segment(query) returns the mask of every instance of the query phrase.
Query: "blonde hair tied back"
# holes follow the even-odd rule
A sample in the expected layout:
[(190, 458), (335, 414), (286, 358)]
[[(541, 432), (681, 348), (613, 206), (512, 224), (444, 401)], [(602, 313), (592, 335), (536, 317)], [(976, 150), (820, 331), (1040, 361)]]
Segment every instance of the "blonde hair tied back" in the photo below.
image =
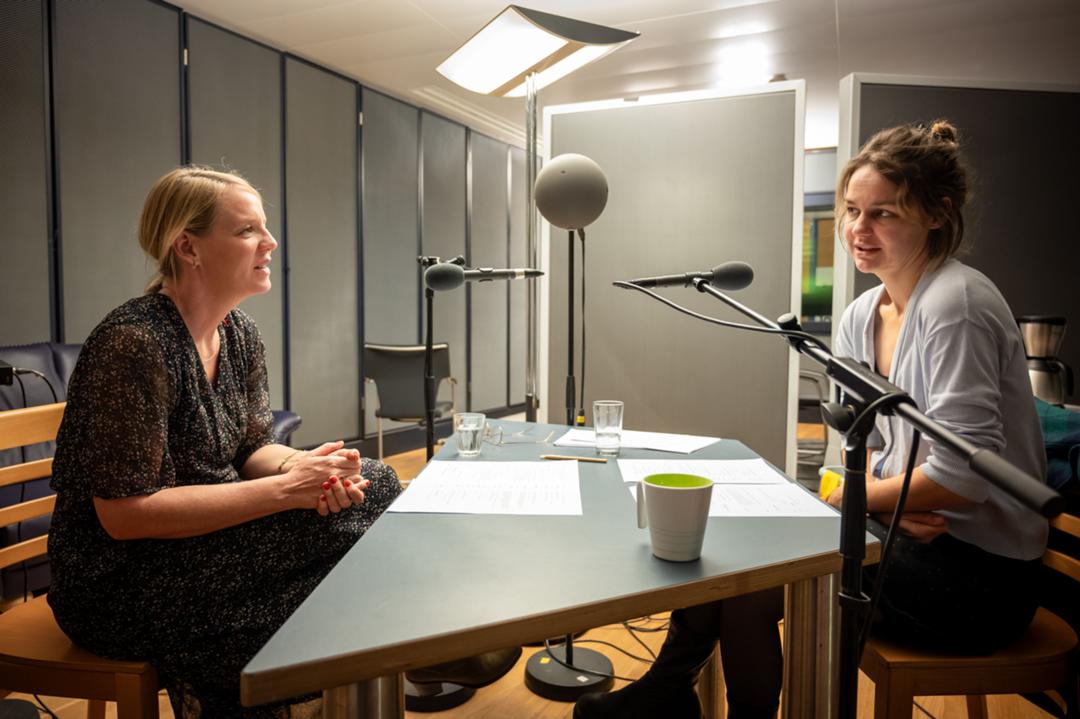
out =
[(236, 173), (218, 171), (206, 166), (191, 165), (176, 168), (157, 180), (147, 195), (139, 223), (138, 238), (140, 246), (157, 265), (156, 274), (144, 290), (146, 294), (158, 292), (166, 280), (178, 276), (173, 245), (181, 233), (186, 231), (196, 235), (205, 234), (213, 224), (219, 200), (230, 187), (238, 187), (259, 196), (258, 191), (246, 180)]

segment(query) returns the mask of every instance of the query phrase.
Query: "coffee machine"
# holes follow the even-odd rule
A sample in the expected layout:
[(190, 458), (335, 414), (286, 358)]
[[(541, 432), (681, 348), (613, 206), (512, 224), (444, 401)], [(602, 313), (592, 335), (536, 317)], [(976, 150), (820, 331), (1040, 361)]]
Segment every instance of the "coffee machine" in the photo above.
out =
[(1073, 376), (1071, 368), (1058, 358), (1066, 328), (1066, 318), (1062, 316), (1036, 315), (1029, 315), (1016, 318), (1024, 341), (1029, 376), (1035, 396), (1051, 404), (1063, 405), (1067, 396), (1071, 396), (1073, 392)]

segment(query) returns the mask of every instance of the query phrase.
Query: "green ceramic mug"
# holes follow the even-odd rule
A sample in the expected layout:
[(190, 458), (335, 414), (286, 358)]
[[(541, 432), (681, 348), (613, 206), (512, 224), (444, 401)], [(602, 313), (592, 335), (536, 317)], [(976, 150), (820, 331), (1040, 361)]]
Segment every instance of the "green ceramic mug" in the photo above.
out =
[(647, 476), (637, 487), (638, 528), (649, 527), (652, 552), (656, 557), (671, 561), (692, 561), (698, 559), (701, 554), (712, 494), (712, 481), (707, 478), (688, 474), (657, 474)]

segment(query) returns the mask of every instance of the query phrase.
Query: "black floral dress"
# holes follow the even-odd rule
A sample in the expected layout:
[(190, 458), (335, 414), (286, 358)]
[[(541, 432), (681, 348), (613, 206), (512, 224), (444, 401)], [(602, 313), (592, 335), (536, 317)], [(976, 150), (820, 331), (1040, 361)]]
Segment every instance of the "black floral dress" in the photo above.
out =
[(283, 717), (318, 710), (307, 698), (249, 709), (239, 706), (239, 675), (242, 668), (401, 491), (392, 468), (365, 458), (361, 471), (371, 482), (363, 505), (323, 518), (313, 510), (290, 510), (194, 538), (115, 541), (102, 529), (93, 506), (93, 496), (108, 499), (150, 494), (169, 487), (246, 481), (237, 473), (255, 450), (272, 442), (263, 344), (251, 318), (234, 309), (219, 327), (221, 346), (216, 383), (210, 384), (189, 333), (173, 302), (161, 293), (134, 298), (109, 314), (86, 341), (71, 379), (67, 407), (58, 438), (52, 485), (58, 494), (49, 537), (52, 584), (47, 598), (61, 627), (80, 645), (109, 658), (150, 660), (160, 672), (178, 717)]

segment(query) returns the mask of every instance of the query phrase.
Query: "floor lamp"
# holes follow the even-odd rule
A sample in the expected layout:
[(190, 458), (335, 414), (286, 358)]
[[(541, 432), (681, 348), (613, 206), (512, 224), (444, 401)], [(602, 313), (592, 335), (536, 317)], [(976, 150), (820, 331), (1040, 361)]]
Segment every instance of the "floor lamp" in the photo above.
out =
[[(572, 19), (514, 5), (510, 5), (482, 28), (436, 68), (438, 72), (456, 84), (477, 93), (505, 97), (526, 97), (526, 249), (529, 266), (539, 268), (541, 264), (537, 213), (533, 188), (538, 174), (537, 137), (537, 93), (544, 87), (635, 39), (638, 33)], [(531, 283), (527, 294), (526, 415), (527, 421), (536, 421), (539, 402), (537, 382), (539, 283)]]

